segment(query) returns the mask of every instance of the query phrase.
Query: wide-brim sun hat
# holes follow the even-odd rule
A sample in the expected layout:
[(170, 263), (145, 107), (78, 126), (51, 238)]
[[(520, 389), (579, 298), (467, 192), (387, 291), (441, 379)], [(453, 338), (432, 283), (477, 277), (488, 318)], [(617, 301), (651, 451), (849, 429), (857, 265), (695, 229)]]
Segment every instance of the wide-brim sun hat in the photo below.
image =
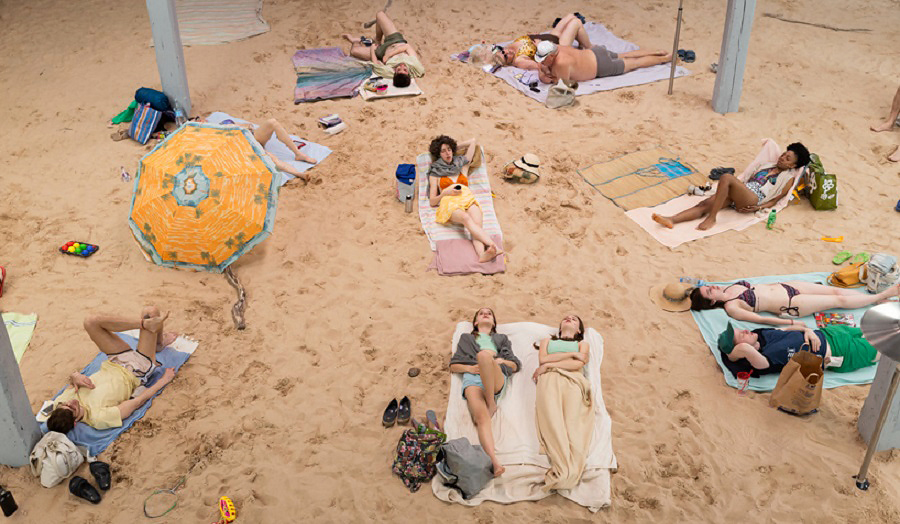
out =
[(663, 310), (673, 312), (681, 312), (689, 310), (691, 306), (690, 294), (694, 287), (692, 285), (678, 282), (678, 283), (661, 284), (650, 288), (650, 299)]
[(538, 156), (532, 153), (528, 153), (517, 159), (512, 162), (517, 167), (525, 171), (540, 175), (540, 161)]

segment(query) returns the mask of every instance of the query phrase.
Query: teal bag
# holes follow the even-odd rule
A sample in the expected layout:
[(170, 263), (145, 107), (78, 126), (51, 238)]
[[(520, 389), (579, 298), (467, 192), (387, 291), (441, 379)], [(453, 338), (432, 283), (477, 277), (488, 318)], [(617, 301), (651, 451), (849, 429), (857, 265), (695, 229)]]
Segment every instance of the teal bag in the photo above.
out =
[(835, 174), (826, 174), (818, 154), (812, 153), (807, 168), (808, 197), (813, 208), (817, 210), (832, 210), (836, 209), (838, 204), (837, 187), (837, 178)]

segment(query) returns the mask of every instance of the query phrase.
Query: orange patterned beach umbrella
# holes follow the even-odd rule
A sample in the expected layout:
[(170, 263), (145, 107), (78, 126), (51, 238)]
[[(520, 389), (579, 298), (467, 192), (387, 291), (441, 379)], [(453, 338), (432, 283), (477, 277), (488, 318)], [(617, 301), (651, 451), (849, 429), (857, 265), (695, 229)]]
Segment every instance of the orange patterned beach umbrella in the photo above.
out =
[(220, 272), (267, 237), (273, 229), (278, 199), (280, 174), (262, 147), (247, 129), (190, 122), (182, 126), (142, 158), (135, 180), (129, 225), (136, 240), (148, 256), (156, 263), (163, 266)]

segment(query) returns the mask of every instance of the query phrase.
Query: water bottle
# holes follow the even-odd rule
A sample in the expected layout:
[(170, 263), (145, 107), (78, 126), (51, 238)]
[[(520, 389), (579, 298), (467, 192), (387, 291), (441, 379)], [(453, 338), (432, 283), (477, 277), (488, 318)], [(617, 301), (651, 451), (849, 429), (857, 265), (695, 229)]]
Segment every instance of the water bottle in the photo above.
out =
[(707, 282), (699, 278), (693, 277), (680, 277), (679, 282), (688, 284), (694, 287), (706, 286)]
[(773, 210), (771, 210), (768, 216), (767, 221), (766, 228), (770, 230), (773, 229), (776, 219), (776, 212), (773, 208)]
[(176, 104), (175, 113), (175, 117), (176, 125), (179, 127), (186, 123), (187, 120), (184, 112), (180, 105)]
[(0, 507), (5, 517), (11, 516), (18, 508), (18, 507), (11, 493), (0, 486)]
[(407, 213), (411, 213), (413, 209), (412, 200), (412, 195), (406, 195), (405, 200), (405, 212)]

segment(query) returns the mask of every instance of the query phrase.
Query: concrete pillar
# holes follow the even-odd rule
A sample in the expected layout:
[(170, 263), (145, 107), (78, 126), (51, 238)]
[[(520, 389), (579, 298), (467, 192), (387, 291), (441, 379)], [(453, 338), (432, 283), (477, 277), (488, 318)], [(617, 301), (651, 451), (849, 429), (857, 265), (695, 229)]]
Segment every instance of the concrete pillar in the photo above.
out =
[(5, 325), (0, 319), (0, 464), (16, 467), (27, 465), (31, 451), (42, 435), (28, 399), (17, 362), (14, 355)]
[(742, 88), (743, 77), (751, 32), (756, 0), (728, 0), (724, 33), (719, 58), (712, 102), (713, 111), (723, 114), (738, 111)]
[(882, 354), (875, 377), (863, 407), (858, 418), (858, 431), (868, 446), (875, 446), (876, 451), (882, 451), (896, 448), (900, 448), (900, 391), (895, 396), (881, 432), (878, 443), (870, 442), (872, 437), (882, 405), (886, 399), (889, 387), (894, 371), (898, 366), (898, 362)]
[(151, 24), (158, 68), (163, 92), (167, 95), (173, 107), (179, 106), (183, 108), (186, 116), (190, 116), (191, 104), (183, 52), (177, 20), (174, 0), (146, 0), (148, 12)]

